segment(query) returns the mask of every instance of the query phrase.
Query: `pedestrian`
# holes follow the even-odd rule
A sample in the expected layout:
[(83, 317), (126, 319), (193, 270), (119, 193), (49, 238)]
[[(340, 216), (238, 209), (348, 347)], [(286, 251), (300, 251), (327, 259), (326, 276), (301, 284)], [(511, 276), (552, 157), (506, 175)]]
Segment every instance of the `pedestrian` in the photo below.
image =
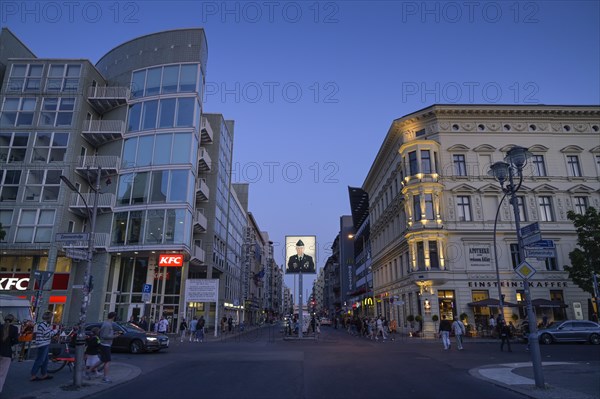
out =
[(457, 345), (458, 350), (463, 350), (463, 342), (462, 338), (465, 333), (466, 333), (466, 329), (463, 323), (459, 319), (456, 315), (453, 322), (451, 326), (451, 331), (453, 331), (456, 339)]
[(381, 334), (382, 338), (382, 342), (386, 340), (387, 340), (387, 336), (384, 330), (384, 322), (383, 317), (379, 316), (376, 321), (376, 335), (375, 339), (378, 340), (379, 335)]
[[(100, 342), (99, 353), (100, 361), (105, 364), (103, 370), (104, 376), (101, 382), (110, 383), (113, 381), (109, 378), (109, 367), (111, 360), (111, 347), (113, 342), (114, 336), (113, 322), (116, 316), (116, 312), (109, 312), (106, 320), (102, 324), (99, 331)], [(94, 373), (99, 365), (90, 368), (90, 373)]]
[(442, 315), (442, 319), (439, 326), (439, 334), (443, 344), (444, 348), (444, 350), (447, 350), (451, 348), (451, 344), (450, 339), (449, 337), (452, 326), (449, 320), (447, 320), (445, 315)]
[(545, 314), (544, 313), (542, 320), (542, 326), (543, 328), (547, 327), (548, 323), (548, 316)]
[(162, 315), (158, 323), (157, 324), (157, 333), (162, 334), (166, 334), (169, 326), (169, 324), (165, 317), (163, 316)]
[[(35, 330), (35, 340), (37, 347), (36, 358), (32, 368), (30, 381), (37, 381), (51, 379), (54, 378), (47, 374), (48, 358), (49, 347), (52, 337), (56, 335), (59, 330), (54, 328), (50, 324), (52, 317), (52, 312), (45, 312), (42, 316), (42, 322), (38, 323)], [(37, 373), (41, 370), (41, 377), (37, 377)]]
[(18, 344), (19, 334), (18, 328), (12, 324), (16, 318), (11, 314), (7, 314), (4, 319), (4, 323), (0, 325), (0, 393), (1, 393), (12, 361), (13, 351), (13, 346)]
[(512, 338), (512, 334), (510, 326), (506, 324), (504, 320), (501, 321), (500, 329), (500, 333), (501, 343), (500, 348), (502, 352), (503, 350), (504, 344), (506, 343), (508, 347), (508, 352), (512, 352), (511, 348), (510, 339)]
[(521, 326), (522, 336), (526, 343), (526, 351), (529, 351), (529, 336), (530, 330), (529, 323), (527, 319), (524, 319)]
[(198, 342), (202, 343), (204, 338), (204, 336), (205, 320), (203, 316), (200, 316), (200, 319), (198, 320), (196, 334), (196, 342)]
[(225, 332), (225, 325), (227, 322), (227, 317), (225, 316), (223, 316), (220, 323), (220, 329), (222, 334), (226, 333)]
[(489, 322), (488, 321), (490, 331), (490, 335), (493, 337), (495, 334), (497, 326), (497, 322), (493, 315), (490, 315)]
[(230, 333), (231, 335), (233, 328), (233, 319), (231, 315), (230, 315), (227, 320), (228, 329), (228, 333)]
[(314, 335), (316, 332), (316, 323), (317, 323), (315, 315), (312, 315), (310, 322), (311, 328)]
[(181, 323), (179, 328), (180, 332), (180, 342), (182, 343), (185, 337), (186, 333), (188, 329), (188, 326), (186, 321), (185, 318), (184, 318)]
[(26, 347), (31, 344), (31, 341), (33, 341), (34, 330), (35, 324), (30, 320), (25, 320), (21, 327), (21, 331), (19, 336), (20, 348), (19, 352), (18, 361), (21, 362), (25, 360)]
[(91, 335), (86, 337), (85, 361), (86, 367), (85, 375), (89, 380), (93, 377), (99, 377), (101, 374), (97, 371), (92, 372), (91, 370), (95, 367), (98, 367), (101, 363), (99, 356), (100, 350), (100, 342), (99, 334), (100, 328), (94, 327), (91, 331)]
[(397, 332), (397, 321), (396, 319), (392, 319), (390, 323), (390, 331), (391, 341), (395, 341), (395, 337)]
[(196, 334), (198, 322), (197, 317), (193, 317), (192, 321), (190, 323), (190, 331), (189, 342), (197, 342), (197, 339)]
[(148, 329), (148, 322), (146, 316), (142, 316), (140, 322), (139, 320), (138, 326), (145, 331), (149, 330)]

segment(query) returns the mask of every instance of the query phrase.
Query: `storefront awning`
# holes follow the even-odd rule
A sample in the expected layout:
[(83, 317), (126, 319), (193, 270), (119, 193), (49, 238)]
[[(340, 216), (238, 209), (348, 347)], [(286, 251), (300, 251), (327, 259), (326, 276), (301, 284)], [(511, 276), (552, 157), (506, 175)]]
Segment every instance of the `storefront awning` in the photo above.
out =
[[(499, 300), (497, 299), (492, 298), (488, 298), (479, 301), (468, 303), (467, 305), (471, 307), (494, 307), (499, 308)], [(519, 305), (504, 301), (503, 304), (504, 307), (518, 307)]]
[(539, 298), (537, 299), (533, 299), (532, 301), (532, 305), (533, 307), (544, 308), (565, 308), (569, 306), (560, 301), (556, 300), (551, 300)]

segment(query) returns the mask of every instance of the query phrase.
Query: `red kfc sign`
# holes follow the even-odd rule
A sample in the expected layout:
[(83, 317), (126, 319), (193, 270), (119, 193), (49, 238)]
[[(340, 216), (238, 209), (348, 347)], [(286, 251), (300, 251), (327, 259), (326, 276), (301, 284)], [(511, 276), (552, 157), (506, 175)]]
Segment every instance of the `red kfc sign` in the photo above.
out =
[(160, 253), (159, 258), (158, 266), (173, 267), (182, 267), (183, 265), (183, 260), (184, 256), (181, 254), (161, 254)]

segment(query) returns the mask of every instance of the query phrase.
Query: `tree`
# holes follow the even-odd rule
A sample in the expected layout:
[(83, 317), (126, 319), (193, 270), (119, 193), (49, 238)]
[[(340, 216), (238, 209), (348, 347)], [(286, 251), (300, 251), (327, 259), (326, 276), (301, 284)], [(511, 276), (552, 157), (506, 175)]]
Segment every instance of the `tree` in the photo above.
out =
[(2, 224), (1, 222), (0, 225), (0, 241), (4, 240), (5, 234), (6, 236), (6, 231), (3, 229)]
[(593, 295), (592, 273), (600, 273), (600, 214), (594, 207), (588, 207), (585, 214), (580, 214), (570, 211), (567, 214), (568, 219), (572, 221), (576, 229), (577, 235), (577, 245), (579, 246), (569, 253), (569, 257), (571, 261), (571, 265), (565, 265), (564, 268), (569, 274), (569, 278), (583, 290)]

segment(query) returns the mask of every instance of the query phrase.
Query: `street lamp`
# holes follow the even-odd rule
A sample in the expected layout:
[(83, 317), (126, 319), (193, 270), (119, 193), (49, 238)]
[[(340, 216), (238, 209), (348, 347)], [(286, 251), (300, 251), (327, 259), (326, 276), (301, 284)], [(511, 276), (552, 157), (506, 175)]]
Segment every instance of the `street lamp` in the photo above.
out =
[(91, 218), (90, 233), (89, 231), (86, 265), (82, 290), (83, 296), (80, 311), (76, 341), (75, 364), (75, 371), (73, 377), (73, 383), (76, 387), (82, 385), (84, 369), (84, 356), (85, 334), (84, 330), (90, 293), (91, 283), (91, 271), (94, 248), (94, 239), (100, 187), (101, 172), (101, 168), (99, 165), (97, 169), (96, 184), (94, 190), (94, 201), (92, 211), (85, 198), (66, 176), (61, 175), (60, 178), (67, 186), (71, 190), (77, 194), (82, 199), (89, 217)]
[[(508, 152), (503, 162), (497, 162), (492, 165), (488, 174), (498, 180), (504, 193), (510, 196), (510, 202), (513, 207), (516, 231), (520, 260), (525, 261), (525, 252), (520, 227), (520, 217), (518, 201), (516, 194), (520, 188), (523, 180), (523, 168), (532, 154), (525, 147), (513, 146)], [(545, 388), (537, 328), (537, 323), (531, 301), (529, 286), (527, 278), (523, 278), (523, 284), (526, 303), (530, 334), (528, 339), (533, 367), (535, 383), (537, 388)], [(503, 303), (499, 286), (500, 304)], [(515, 184), (514, 177), (518, 177), (518, 184)]]

